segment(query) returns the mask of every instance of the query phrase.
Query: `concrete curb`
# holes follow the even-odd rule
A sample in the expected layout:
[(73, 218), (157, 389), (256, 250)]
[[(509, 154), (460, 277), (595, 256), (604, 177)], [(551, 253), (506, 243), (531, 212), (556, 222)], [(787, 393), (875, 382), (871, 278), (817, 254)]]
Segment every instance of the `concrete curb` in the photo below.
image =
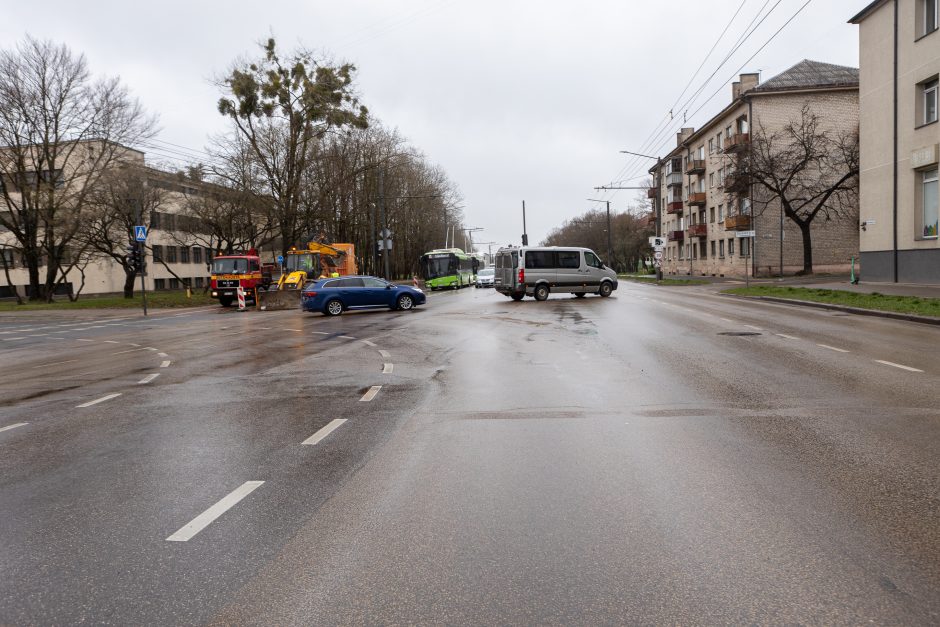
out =
[(746, 300), (754, 300), (811, 307), (822, 309), (832, 310), (861, 315), (877, 317), (935, 325), (940, 325), (940, 318), (895, 312), (874, 310), (833, 304), (766, 296), (749, 296), (721, 293), (722, 296)]

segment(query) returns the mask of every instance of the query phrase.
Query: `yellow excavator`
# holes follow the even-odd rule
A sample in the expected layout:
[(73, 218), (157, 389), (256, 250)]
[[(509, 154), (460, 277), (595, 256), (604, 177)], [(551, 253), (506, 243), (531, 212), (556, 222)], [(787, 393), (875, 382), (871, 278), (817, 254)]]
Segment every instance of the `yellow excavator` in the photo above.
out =
[(344, 276), (357, 274), (354, 245), (350, 243), (326, 244), (318, 242), (308, 242), (304, 250), (293, 246), (284, 254), (284, 270), (277, 282), (271, 285), (267, 292), (262, 292), (261, 309), (281, 309), (299, 305), (299, 292), (308, 281), (327, 276)]

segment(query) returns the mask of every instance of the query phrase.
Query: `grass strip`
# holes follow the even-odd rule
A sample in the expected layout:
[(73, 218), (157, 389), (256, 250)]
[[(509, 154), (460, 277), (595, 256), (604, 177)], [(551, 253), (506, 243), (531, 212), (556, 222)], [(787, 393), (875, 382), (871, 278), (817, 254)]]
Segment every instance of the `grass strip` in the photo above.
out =
[(867, 293), (839, 290), (784, 286), (754, 286), (724, 290), (724, 293), (745, 296), (766, 296), (794, 300), (799, 300), (881, 311), (928, 316), (940, 317), (940, 299), (911, 296), (886, 295), (877, 292)]
[[(7, 312), (41, 310), (111, 309), (142, 309), (142, 300), (140, 294), (136, 292), (132, 299), (125, 299), (122, 295), (90, 296), (80, 296), (76, 302), (70, 302), (66, 296), (57, 297), (52, 303), (26, 302), (22, 305), (18, 305), (15, 300), (0, 301), (0, 312)], [(194, 292), (191, 298), (187, 298), (184, 291), (147, 292), (147, 300), (148, 308), (159, 309), (196, 307), (217, 304), (216, 300), (201, 292)]]
[(659, 281), (657, 281), (655, 276), (637, 275), (620, 275), (619, 278), (626, 280), (642, 283), (649, 283), (669, 286), (692, 285), (705, 285), (709, 283), (708, 281), (689, 279), (682, 279), (664, 278)]

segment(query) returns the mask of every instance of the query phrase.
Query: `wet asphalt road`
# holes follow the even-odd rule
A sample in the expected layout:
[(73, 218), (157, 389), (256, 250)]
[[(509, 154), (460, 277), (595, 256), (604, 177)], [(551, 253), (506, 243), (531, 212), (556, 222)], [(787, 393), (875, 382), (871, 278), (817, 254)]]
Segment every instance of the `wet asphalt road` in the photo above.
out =
[[(708, 287), (664, 288), (624, 284), (614, 297), (513, 302), (485, 289), (432, 294), (427, 306), (410, 313), (354, 313), (334, 319), (292, 312), (243, 313), (213, 309), (161, 313), (146, 320), (128, 313), (23, 314), (0, 317), (0, 603), (0, 624), (362, 624), (369, 623), (486, 624), (746, 623), (933, 624), (940, 622), (940, 387), (940, 327), (721, 298)], [(212, 518), (213, 506), (228, 495), (230, 508)]]

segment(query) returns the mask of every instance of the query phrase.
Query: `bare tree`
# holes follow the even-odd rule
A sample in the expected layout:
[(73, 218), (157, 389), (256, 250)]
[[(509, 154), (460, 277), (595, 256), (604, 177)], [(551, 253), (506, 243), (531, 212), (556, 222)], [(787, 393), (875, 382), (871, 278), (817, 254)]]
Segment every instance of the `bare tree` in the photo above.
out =
[[(301, 187), (304, 174), (309, 166), (314, 144), (332, 129), (367, 126), (367, 109), (359, 104), (352, 90), (352, 83), (355, 67), (350, 64), (334, 65), (315, 59), (311, 53), (300, 49), (282, 61), (277, 51), (275, 40), (271, 37), (263, 46), (264, 55), (260, 60), (236, 66), (220, 84), (226, 93), (218, 102), (219, 112), (232, 120), (234, 135), (247, 145), (265, 184), (263, 191), (273, 202), (273, 220), (280, 236), (282, 252), (305, 236), (301, 200)], [(232, 142), (233, 150), (242, 152), (242, 142)]]
[(801, 230), (803, 249), (803, 274), (811, 274), (813, 270), (813, 256), (811, 226), (816, 219), (821, 217), (825, 220), (858, 220), (859, 158), (858, 130), (837, 134), (823, 128), (820, 118), (807, 105), (802, 108), (798, 119), (792, 120), (779, 131), (771, 133), (761, 125), (752, 135), (749, 148), (733, 156), (732, 173), (725, 186), (726, 192), (739, 198), (751, 195), (754, 213), (759, 216), (770, 206), (778, 203), (787, 218)]
[(147, 169), (140, 166), (125, 165), (113, 168), (101, 177), (99, 183), (90, 195), (89, 205), (93, 210), (89, 211), (80, 228), (78, 238), (99, 258), (112, 260), (121, 267), (125, 276), (123, 294), (125, 298), (133, 298), (134, 284), (139, 270), (128, 256), (128, 248), (134, 237), (134, 225), (149, 226), (151, 216), (163, 206), (166, 200), (166, 191), (158, 186), (149, 184)]
[[(66, 47), (28, 37), (14, 49), (0, 52), (0, 156), (0, 225), (9, 230), (21, 250), (29, 277), (29, 299), (34, 300), (51, 300), (63, 256), (76, 236), (89, 204), (90, 196), (105, 172), (118, 162), (143, 158), (127, 148), (153, 135), (156, 123), (127, 92), (117, 79), (92, 79), (84, 56), (74, 54)], [(39, 273), (44, 262), (46, 266), (44, 278)]]

